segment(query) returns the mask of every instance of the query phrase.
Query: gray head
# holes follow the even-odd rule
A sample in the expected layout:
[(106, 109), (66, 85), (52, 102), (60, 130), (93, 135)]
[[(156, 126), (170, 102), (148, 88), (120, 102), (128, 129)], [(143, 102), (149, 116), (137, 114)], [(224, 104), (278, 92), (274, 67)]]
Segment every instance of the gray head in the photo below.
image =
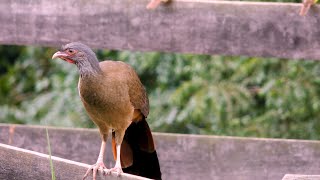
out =
[(99, 62), (94, 52), (87, 46), (79, 42), (72, 42), (61, 47), (60, 50), (55, 53), (52, 57), (52, 59), (57, 58), (59, 58), (70, 63), (75, 64), (76, 64), (78, 68), (81, 75), (96, 73), (100, 73), (101, 71), (100, 67), (99, 66)]

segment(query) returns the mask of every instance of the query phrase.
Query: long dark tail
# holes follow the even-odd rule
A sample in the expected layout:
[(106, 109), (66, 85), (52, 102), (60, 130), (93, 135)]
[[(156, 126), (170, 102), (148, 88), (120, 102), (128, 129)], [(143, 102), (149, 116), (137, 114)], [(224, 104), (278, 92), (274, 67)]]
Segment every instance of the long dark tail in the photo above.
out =
[[(161, 172), (158, 158), (157, 153), (155, 149), (152, 135), (149, 126), (144, 118), (137, 122), (133, 122), (126, 131), (121, 148), (121, 158), (120, 156), (123, 171), (126, 173), (132, 174), (158, 180), (161, 180)], [(113, 144), (113, 148), (115, 153), (114, 133), (112, 134)], [(117, 155), (114, 153), (114, 157)]]

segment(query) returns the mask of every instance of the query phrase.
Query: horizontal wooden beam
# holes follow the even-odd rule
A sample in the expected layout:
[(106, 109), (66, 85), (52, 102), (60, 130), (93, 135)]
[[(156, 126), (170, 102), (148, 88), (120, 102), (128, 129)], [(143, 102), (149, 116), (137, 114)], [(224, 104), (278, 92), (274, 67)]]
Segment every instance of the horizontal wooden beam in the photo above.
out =
[(286, 174), (283, 178), (282, 180), (320, 180), (320, 175), (306, 175), (290, 174)]
[[(15, 147), (3, 144), (0, 144), (0, 179), (7, 180), (11, 179), (18, 180), (24, 180), (28, 179), (37, 180), (51, 180), (51, 173), (49, 157), (48, 155), (36, 152)], [(86, 164), (76, 162), (52, 156), (52, 158), (55, 175), (56, 179), (82, 179), (84, 174), (90, 166)], [(145, 178), (128, 174), (122, 174), (119, 178), (115, 173), (105, 176), (100, 172), (97, 176), (97, 180), (149, 180)], [(87, 179), (92, 179), (92, 177), (88, 177)]]
[[(247, 138), (235, 137), (213, 136), (190, 135), (159, 133), (154, 133), (157, 152), (159, 157), (162, 174), (163, 179), (183, 179), (187, 180), (202, 179), (208, 179), (223, 180), (230, 179), (235, 180), (282, 179), (284, 175), (289, 173), (294, 174), (315, 174), (319, 173), (320, 165), (320, 141), (293, 140), (279, 139)], [(57, 128), (49, 127), (49, 132), (52, 151), (52, 155), (63, 158), (88, 164), (94, 164), (98, 156), (101, 141), (97, 130), (89, 129), (79, 129)], [(47, 154), (47, 145), (45, 128), (41, 126), (28, 126), (20, 125), (0, 124), (0, 143), (7, 144)], [(113, 167), (115, 163), (112, 157), (110, 139), (107, 143), (105, 164), (108, 168)]]
[(166, 5), (162, 5), (155, 10), (147, 10), (146, 6), (149, 0), (95, 0), (85, 1), (63, 0), (27, 0), (23, 1), (0, 1), (0, 44), (38, 45), (43, 46), (59, 46), (70, 41), (81, 41), (93, 47), (100, 48), (141, 51), (156, 51), (203, 54), (238, 55), (287, 58), (320, 59), (320, 10), (319, 6), (313, 6), (306, 17), (302, 17), (298, 15), (300, 4), (288, 3), (275, 3), (199, 0), (174, 0)]

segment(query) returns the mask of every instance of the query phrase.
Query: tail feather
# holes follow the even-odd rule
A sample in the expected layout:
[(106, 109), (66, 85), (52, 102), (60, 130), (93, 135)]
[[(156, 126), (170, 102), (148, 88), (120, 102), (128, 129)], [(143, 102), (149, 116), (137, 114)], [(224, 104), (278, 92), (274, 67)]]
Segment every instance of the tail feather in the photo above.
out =
[[(155, 149), (153, 138), (149, 127), (144, 117), (141, 121), (133, 122), (127, 129), (121, 147), (121, 160), (122, 168), (124, 172), (141, 176), (153, 179), (161, 180), (161, 174), (159, 162), (156, 150)], [(114, 132), (113, 135), (113, 140), (112, 147), (113, 145), (114, 158), (116, 159), (115, 147), (114, 138)]]

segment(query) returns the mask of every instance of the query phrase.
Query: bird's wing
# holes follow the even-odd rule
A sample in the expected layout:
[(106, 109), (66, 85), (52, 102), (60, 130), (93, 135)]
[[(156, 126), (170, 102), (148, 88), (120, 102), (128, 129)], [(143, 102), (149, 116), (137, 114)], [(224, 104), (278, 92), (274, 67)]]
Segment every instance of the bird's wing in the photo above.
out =
[(135, 109), (140, 110), (140, 111), (144, 116), (146, 119), (149, 113), (149, 102), (148, 97), (146, 91), (139, 78), (137, 74), (134, 70), (133, 68), (128, 65), (128, 69), (129, 68), (131, 69), (128, 71), (130, 78), (127, 83), (128, 85), (130, 101), (134, 107)]
[(125, 83), (127, 86), (129, 91), (128, 93), (130, 101), (130, 102), (134, 108), (134, 109), (138, 110), (142, 113), (145, 118), (148, 116), (149, 110), (149, 103), (146, 91), (141, 82), (137, 74), (133, 68), (129, 65), (123, 62), (119, 61), (102, 61), (104, 62), (100, 62), (100, 66), (106, 74), (111, 74), (114, 76), (121, 76), (121, 82), (125, 81)]

